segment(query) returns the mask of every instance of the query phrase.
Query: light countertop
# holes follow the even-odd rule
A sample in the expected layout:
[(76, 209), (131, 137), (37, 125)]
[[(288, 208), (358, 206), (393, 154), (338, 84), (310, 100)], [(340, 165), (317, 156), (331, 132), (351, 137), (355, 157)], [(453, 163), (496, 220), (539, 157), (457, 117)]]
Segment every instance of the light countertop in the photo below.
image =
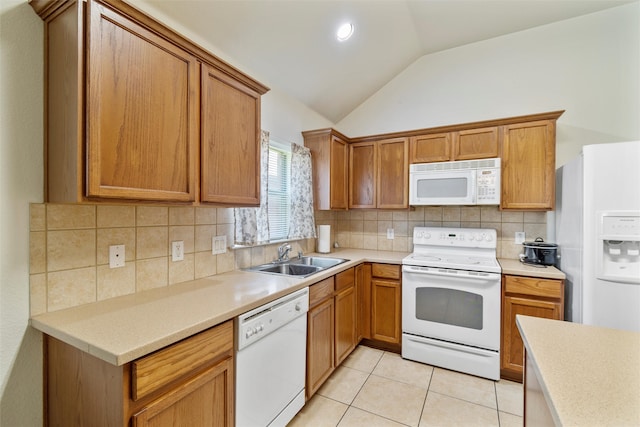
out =
[(498, 260), (502, 269), (502, 274), (514, 275), (554, 279), (564, 280), (566, 277), (564, 273), (553, 266), (539, 267), (525, 264), (515, 259), (501, 259)]
[(527, 353), (556, 425), (573, 426), (610, 426), (640, 425), (640, 333), (518, 315), (516, 319)]
[[(238, 270), (205, 278), (119, 297), (36, 316), (31, 319), (31, 325), (40, 331), (115, 365), (121, 365), (214, 326), (282, 296), (315, 283), (362, 262), (400, 263), (408, 253), (352, 249), (340, 249), (327, 254), (316, 254), (349, 259), (350, 261), (305, 278), (300, 278), (242, 271)], [(523, 266), (516, 260), (501, 260), (502, 267), (514, 265), (507, 270), (511, 274), (538, 276), (552, 273), (553, 278), (562, 273), (555, 269), (541, 269)]]
[(350, 261), (305, 278), (300, 278), (242, 271), (238, 270), (205, 278), (119, 297), (36, 316), (31, 319), (31, 325), (40, 331), (115, 365), (121, 365), (230, 319), (280, 297), (329, 277), (341, 271), (364, 262), (400, 263), (407, 253), (345, 249), (341, 249), (325, 256), (345, 258)]

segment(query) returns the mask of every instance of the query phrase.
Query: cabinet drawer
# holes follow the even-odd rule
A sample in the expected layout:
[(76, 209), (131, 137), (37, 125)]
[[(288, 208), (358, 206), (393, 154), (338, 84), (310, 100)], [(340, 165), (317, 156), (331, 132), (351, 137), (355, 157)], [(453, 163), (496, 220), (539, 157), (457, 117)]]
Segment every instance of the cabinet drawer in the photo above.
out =
[(372, 276), (377, 277), (393, 279), (400, 279), (401, 275), (401, 266), (392, 264), (378, 264), (374, 263), (372, 266)]
[(521, 294), (544, 297), (555, 298), (559, 299), (563, 297), (563, 282), (559, 280), (526, 277), (514, 276), (505, 276), (505, 293), (517, 294)]
[(164, 386), (184, 376), (213, 361), (221, 355), (233, 351), (233, 321), (231, 320), (223, 324), (205, 331), (137, 360), (132, 363), (132, 394), (133, 400), (137, 400)]
[(355, 282), (355, 271), (354, 267), (347, 270), (337, 274), (335, 277), (335, 288), (337, 292), (343, 289), (353, 285)]
[(315, 284), (310, 286), (309, 297), (309, 305), (312, 306), (323, 300), (328, 297), (332, 296), (334, 291), (334, 277), (330, 277), (326, 279)]

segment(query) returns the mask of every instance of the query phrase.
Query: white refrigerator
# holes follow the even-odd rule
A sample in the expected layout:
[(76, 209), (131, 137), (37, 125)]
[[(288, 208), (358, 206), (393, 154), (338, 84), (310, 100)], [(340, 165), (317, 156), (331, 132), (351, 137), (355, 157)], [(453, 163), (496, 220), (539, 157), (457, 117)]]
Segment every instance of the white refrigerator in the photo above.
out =
[(555, 223), (556, 241), (559, 246), (559, 267), (566, 275), (565, 319), (574, 322), (640, 332), (640, 142), (623, 142), (619, 143), (588, 145), (583, 147), (581, 155), (556, 170), (556, 202)]

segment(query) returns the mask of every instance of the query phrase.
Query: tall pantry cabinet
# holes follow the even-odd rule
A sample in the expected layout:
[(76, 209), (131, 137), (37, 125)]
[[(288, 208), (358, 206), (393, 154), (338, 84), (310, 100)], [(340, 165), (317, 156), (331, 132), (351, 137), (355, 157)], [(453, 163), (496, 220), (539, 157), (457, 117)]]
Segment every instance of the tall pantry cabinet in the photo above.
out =
[(128, 4), (118, 0), (58, 1), (50, 0), (30, 0), (31, 6), (45, 22), (45, 195), (48, 202), (76, 202), (110, 200), (196, 203), (203, 202), (238, 205), (259, 205), (260, 96), (267, 92), (267, 88)]

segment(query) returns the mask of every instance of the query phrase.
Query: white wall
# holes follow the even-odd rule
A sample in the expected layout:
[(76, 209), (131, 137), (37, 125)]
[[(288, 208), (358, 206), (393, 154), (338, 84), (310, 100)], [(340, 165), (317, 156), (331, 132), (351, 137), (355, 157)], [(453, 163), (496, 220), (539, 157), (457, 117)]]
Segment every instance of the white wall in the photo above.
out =
[(29, 306), (29, 202), (42, 202), (43, 150), (43, 23), (24, 0), (1, 0), (0, 5), (0, 119), (0, 425), (4, 427), (42, 425), (42, 343), (41, 334), (28, 326)]
[[(300, 131), (323, 128), (332, 127), (333, 123), (316, 112), (276, 88), (272, 88), (262, 97), (261, 112), (261, 125), (262, 129), (269, 131), (270, 135), (281, 141), (303, 144), (303, 139)], [(135, 0), (131, 2), (138, 8), (168, 26), (212, 53), (270, 88), (270, 82), (258, 73), (236, 60), (217, 47), (161, 11), (157, 10), (152, 4), (147, 3), (143, 0)]]
[(586, 144), (640, 139), (640, 2), (631, 4), (429, 55), (423, 56), (337, 124), (338, 129), (350, 137), (506, 117), (558, 110), (566, 110), (557, 123), (557, 164), (561, 165), (579, 152), (581, 146)]

